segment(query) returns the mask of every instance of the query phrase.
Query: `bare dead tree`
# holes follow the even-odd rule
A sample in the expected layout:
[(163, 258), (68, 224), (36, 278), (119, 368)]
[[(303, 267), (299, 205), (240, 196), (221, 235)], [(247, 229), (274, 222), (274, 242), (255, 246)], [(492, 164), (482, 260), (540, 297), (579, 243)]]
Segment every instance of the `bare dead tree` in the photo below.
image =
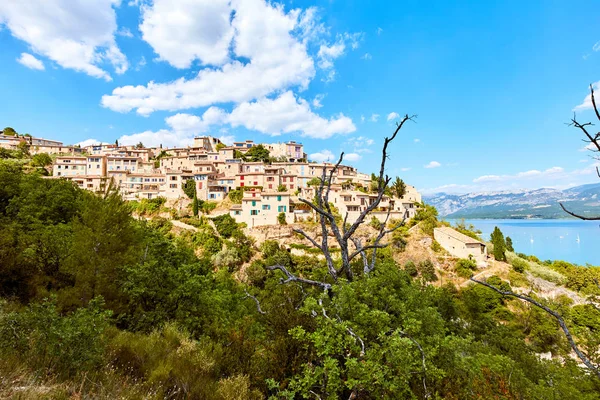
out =
[[(591, 131), (594, 124), (590, 122), (582, 123), (578, 122), (575, 114), (568, 125), (576, 128), (582, 131), (585, 137), (583, 141), (592, 145), (591, 151), (596, 152), (600, 152), (600, 131), (595, 133)], [(588, 217), (577, 214), (567, 209), (561, 201), (560, 205), (563, 210), (568, 214), (579, 219), (586, 220), (600, 220), (600, 216), (596, 216)], [(593, 85), (590, 85), (590, 91), (592, 107), (599, 122), (600, 122), (600, 111), (596, 103)], [(600, 177), (600, 169), (596, 167), (597, 176)]]
[(470, 280), (476, 283), (487, 287), (502, 295), (507, 296), (515, 297), (530, 303), (549, 314), (557, 320), (568, 341), (570, 346), (577, 356), (587, 368), (599, 378), (600, 378), (600, 370), (599, 366), (594, 364), (589, 358), (577, 345), (566, 323), (561, 315), (552, 309), (528, 296), (500, 289), (484, 281), (481, 281), (471, 277)]
[[(335, 283), (342, 275), (349, 281), (354, 280), (351, 263), (354, 258), (360, 255), (366, 261), (366, 251), (372, 249), (374, 254), (370, 263), (364, 261), (364, 271), (366, 275), (374, 269), (375, 257), (375, 249), (387, 247), (380, 240), (386, 235), (398, 228), (404, 223), (404, 219), (396, 226), (390, 229), (385, 229), (390, 210), (388, 210), (388, 215), (374, 242), (363, 246), (360, 240), (354, 240), (353, 236), (360, 225), (365, 221), (367, 216), (378, 207), (391, 180), (389, 176), (385, 174), (385, 168), (388, 157), (388, 146), (395, 138), (406, 122), (413, 121), (417, 117), (405, 115), (396, 125), (396, 129), (391, 136), (385, 138), (383, 147), (376, 194), (375, 199), (361, 212), (356, 220), (349, 227), (347, 222), (348, 214), (347, 212), (341, 224), (337, 221), (329, 201), (329, 197), (334, 176), (343, 160), (344, 152), (327, 174), (327, 165), (324, 165), (320, 181), (314, 201), (298, 199), (303, 203), (309, 206), (316, 214), (319, 220), (321, 229), (321, 243), (301, 229), (295, 227), (294, 231), (308, 240), (312, 245), (323, 253), (327, 264), (329, 274)], [(339, 247), (341, 256), (341, 268), (337, 270), (330, 250), (329, 239), (330, 231)], [(290, 278), (290, 273), (281, 268), (275, 268), (281, 270), (288, 276), (288, 280), (297, 280)], [(351, 252), (350, 241), (355, 245), (355, 251)]]

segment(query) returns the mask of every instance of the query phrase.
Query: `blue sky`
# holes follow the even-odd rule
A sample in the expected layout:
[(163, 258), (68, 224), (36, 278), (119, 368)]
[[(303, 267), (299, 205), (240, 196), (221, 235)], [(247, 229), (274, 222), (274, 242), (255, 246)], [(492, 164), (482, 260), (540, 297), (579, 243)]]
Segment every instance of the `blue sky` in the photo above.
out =
[(408, 124), (392, 147), (388, 174), (398, 175), (425, 192), (445, 191), (452, 192), (569, 186), (596, 181), (592, 162), (577, 131), (565, 125), (575, 109), (582, 120), (592, 120), (592, 113), (584, 105), (590, 82), (600, 85), (600, 9), (596, 1), (505, 1), (501, 2), (395, 1), (266, 2), (262, 0), (28, 0), (0, 1), (0, 124), (25, 133), (76, 143), (91, 139), (109, 142), (184, 145), (195, 135), (210, 134), (228, 141), (250, 139), (262, 142), (301, 141), (314, 160), (333, 158), (341, 151), (348, 153), (348, 162), (369, 173), (377, 168), (382, 139), (392, 132), (395, 115), (418, 114), (417, 123)]

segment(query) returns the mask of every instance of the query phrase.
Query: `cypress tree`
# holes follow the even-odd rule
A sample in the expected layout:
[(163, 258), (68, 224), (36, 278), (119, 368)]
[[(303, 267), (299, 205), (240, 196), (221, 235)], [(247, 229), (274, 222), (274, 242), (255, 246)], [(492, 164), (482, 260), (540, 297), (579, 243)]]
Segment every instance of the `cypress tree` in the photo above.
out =
[(491, 236), (491, 240), (493, 247), (493, 252), (494, 258), (498, 261), (506, 261), (505, 251), (506, 249), (506, 243), (503, 235), (499, 228), (496, 226)]
[(199, 212), (199, 208), (198, 199), (196, 193), (194, 193), (194, 195), (192, 207), (193, 215), (197, 217)]
[(514, 252), (513, 243), (512, 245), (512, 240), (511, 238), (507, 236), (506, 239), (506, 250), (510, 252)]

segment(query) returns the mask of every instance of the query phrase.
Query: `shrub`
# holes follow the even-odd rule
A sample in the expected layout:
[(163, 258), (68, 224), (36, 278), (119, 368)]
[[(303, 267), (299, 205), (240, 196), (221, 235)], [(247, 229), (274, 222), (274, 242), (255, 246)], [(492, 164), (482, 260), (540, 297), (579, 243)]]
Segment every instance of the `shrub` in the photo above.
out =
[(278, 214), (277, 220), (279, 225), (285, 225), (287, 224), (286, 217), (285, 213), (283, 212), (282, 212)]
[(426, 260), (419, 263), (418, 269), (422, 277), (425, 281), (430, 282), (437, 281), (437, 276), (435, 271), (435, 267), (432, 261), (430, 260)]
[(511, 262), (512, 267), (515, 272), (522, 273), (527, 269), (529, 265), (528, 262), (522, 259), (523, 258), (514, 258)]
[(455, 265), (455, 269), (459, 277), (468, 278), (472, 276), (473, 272), (477, 269), (477, 265), (475, 261), (468, 259), (459, 259)]
[(205, 201), (201, 204), (201, 209), (204, 214), (209, 214), (217, 207), (218, 203), (217, 202), (213, 202)]
[(56, 305), (56, 298), (37, 304), (31, 304), (25, 311), (8, 313), (4, 312), (0, 303), (0, 353), (4, 357), (17, 357), (28, 363), (31, 368), (41, 371), (57, 374), (66, 377), (72, 377), (79, 372), (92, 370), (100, 366), (104, 349), (104, 335), (111, 312), (102, 310), (104, 303), (101, 298), (95, 298), (91, 300), (86, 308), (80, 308), (65, 317), (60, 315)]
[(186, 195), (191, 199), (196, 195), (196, 184), (194, 180), (192, 179), (187, 179), (183, 185), (183, 190)]
[(222, 237), (226, 238), (230, 238), (234, 231), (238, 229), (238, 225), (234, 218), (227, 214), (225, 214), (220, 216), (212, 218), (213, 221), (216, 227), (217, 231)]
[(435, 240), (433, 240), (431, 245), (431, 249), (435, 252), (438, 253), (442, 251), (442, 248), (440, 244)]
[(377, 230), (381, 229), (381, 223), (377, 218), (373, 216), (368, 224), (372, 227)]
[(415, 277), (418, 275), (418, 271), (416, 266), (414, 262), (410, 260), (405, 263), (404, 269), (406, 273), (413, 277)]
[(280, 184), (277, 189), (278, 192), (285, 192), (287, 191), (287, 187), (284, 185)]
[(228, 196), (232, 203), (237, 204), (242, 204), (243, 192), (241, 189), (234, 189), (236, 190), (231, 190), (228, 195)]
[(236, 248), (229, 246), (227, 246), (211, 257), (211, 261), (218, 267), (226, 267), (231, 271), (235, 266), (239, 265), (242, 261)]

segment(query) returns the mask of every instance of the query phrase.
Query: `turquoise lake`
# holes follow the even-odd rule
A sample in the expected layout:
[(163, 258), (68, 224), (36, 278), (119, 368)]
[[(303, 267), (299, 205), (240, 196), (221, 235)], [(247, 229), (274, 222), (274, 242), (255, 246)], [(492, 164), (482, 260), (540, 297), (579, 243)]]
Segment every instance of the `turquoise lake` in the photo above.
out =
[[(498, 226), (505, 236), (511, 237), (515, 251), (535, 256), (542, 260), (563, 260), (582, 265), (588, 264), (600, 265), (600, 221), (564, 220), (491, 220), (464, 220), (468, 224), (472, 224), (478, 229), (482, 231), (482, 236), (487, 242), (495, 226)], [(446, 220), (454, 225), (457, 220)]]

